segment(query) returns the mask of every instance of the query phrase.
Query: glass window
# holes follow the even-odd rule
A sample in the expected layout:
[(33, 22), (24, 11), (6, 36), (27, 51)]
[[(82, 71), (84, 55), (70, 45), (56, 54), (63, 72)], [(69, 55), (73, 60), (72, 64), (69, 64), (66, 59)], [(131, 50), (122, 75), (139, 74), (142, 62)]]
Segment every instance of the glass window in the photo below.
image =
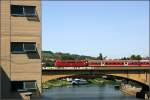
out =
[(36, 51), (35, 44), (36, 43), (24, 43), (24, 51)]
[(34, 16), (35, 14), (35, 6), (24, 6), (24, 14), (28, 16), (31, 16), (29, 15)]
[(24, 89), (36, 89), (36, 82), (34, 81), (25, 81), (24, 84)]
[(11, 5), (11, 15), (15, 15), (15, 16), (19, 15), (24, 16), (34, 16), (35, 14), (35, 6), (27, 6), (15, 5)]
[(11, 87), (12, 91), (16, 91), (20, 89), (23, 89), (23, 81), (12, 81), (11, 83)]
[(11, 45), (11, 52), (14, 53), (20, 53), (31, 52), (35, 52), (36, 50), (36, 43), (34, 42), (12, 42)]
[(25, 90), (33, 89), (37, 89), (36, 82), (35, 80), (31, 81), (12, 81), (11, 83), (11, 87), (12, 91)]
[(23, 6), (15, 5), (11, 5), (11, 14), (14, 15), (23, 15)]
[(23, 52), (23, 43), (13, 42), (11, 44), (11, 52)]

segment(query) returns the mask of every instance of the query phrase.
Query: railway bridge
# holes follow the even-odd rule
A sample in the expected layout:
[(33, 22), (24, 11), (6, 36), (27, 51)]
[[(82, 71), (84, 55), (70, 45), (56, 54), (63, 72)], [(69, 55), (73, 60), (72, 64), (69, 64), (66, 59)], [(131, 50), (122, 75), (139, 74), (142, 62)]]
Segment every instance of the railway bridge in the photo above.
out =
[(54, 68), (44, 69), (43, 68), (42, 75), (42, 82), (45, 82), (49, 80), (60, 78), (68, 77), (79, 76), (80, 74), (80, 77), (84, 76), (88, 76), (88, 75), (92, 76), (93, 75), (98, 75), (96, 76), (100, 75), (115, 76), (116, 78), (120, 78), (128, 80), (134, 81), (144, 86), (148, 89), (150, 82), (150, 74), (149, 67), (94, 67), (96, 68), (92, 67), (80, 67), (82, 68), (78, 67), (65, 67), (61, 68), (57, 67), (52, 67)]

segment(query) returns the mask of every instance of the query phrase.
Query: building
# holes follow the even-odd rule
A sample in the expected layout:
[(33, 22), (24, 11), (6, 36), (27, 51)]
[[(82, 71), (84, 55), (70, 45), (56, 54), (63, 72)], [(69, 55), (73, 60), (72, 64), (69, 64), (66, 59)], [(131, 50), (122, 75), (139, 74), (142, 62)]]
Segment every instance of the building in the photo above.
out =
[(20, 93), (22, 92), (31, 91), (33, 97), (39, 95), (41, 92), (41, 1), (39, 0), (1, 0), (0, 3), (0, 57), (1, 77), (1, 97), (4, 98), (19, 98), (21, 97)]

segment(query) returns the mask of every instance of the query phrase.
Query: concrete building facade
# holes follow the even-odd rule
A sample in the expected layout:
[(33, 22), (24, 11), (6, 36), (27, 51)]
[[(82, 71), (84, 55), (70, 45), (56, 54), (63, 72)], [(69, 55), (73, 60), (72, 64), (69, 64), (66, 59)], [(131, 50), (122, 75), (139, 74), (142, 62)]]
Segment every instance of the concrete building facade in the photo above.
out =
[(41, 93), (41, 41), (41, 1), (39, 0), (1, 0), (0, 3), (0, 54), (1, 80), (1, 97), (4, 98), (16, 98), (21, 97), (19, 93), (22, 91), (31, 91), (36, 97), (36, 95)]

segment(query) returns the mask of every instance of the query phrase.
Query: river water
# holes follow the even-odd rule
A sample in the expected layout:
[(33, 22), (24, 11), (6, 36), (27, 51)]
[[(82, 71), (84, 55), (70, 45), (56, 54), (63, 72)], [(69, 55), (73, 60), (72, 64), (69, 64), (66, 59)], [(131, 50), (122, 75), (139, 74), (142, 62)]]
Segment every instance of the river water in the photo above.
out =
[(140, 100), (142, 99), (138, 99), (134, 96), (132, 96), (126, 95), (119, 90), (116, 90), (113, 85), (108, 84), (106, 85), (101, 86), (95, 85), (84, 85), (76, 86), (60, 87), (54, 87), (50, 89), (44, 89), (43, 92), (42, 100)]

